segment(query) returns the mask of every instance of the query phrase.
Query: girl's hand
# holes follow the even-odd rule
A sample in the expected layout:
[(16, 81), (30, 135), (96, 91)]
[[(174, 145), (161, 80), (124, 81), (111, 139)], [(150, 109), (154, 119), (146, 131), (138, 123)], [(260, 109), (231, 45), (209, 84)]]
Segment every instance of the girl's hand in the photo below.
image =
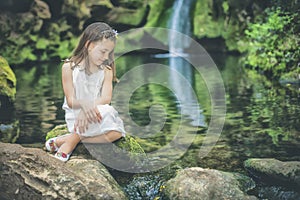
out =
[(82, 109), (84, 112), (89, 123), (93, 123), (91, 122), (98, 123), (96, 122), (100, 123), (102, 119), (102, 117), (100, 113), (95, 104), (91, 101), (82, 101), (80, 104)]
[(88, 128), (88, 124), (89, 124), (88, 120), (84, 112), (81, 110), (77, 117), (75, 121), (74, 128), (75, 133), (79, 132), (81, 134), (85, 132)]

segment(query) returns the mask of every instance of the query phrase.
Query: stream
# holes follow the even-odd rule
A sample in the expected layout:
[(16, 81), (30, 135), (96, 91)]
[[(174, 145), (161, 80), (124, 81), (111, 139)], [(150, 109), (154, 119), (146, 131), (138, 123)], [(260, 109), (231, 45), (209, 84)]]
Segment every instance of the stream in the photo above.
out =
[[(209, 124), (210, 110), (210, 98), (203, 80), (199, 74), (190, 66), (183, 62), (175, 63), (186, 65), (188, 69), (179, 66), (177, 70), (183, 69), (187, 76), (192, 76), (189, 80), (198, 98), (199, 108), (196, 112), (200, 117), (195, 120), (187, 113), (181, 113), (180, 107), (182, 106), (172, 91), (157, 84), (148, 84), (137, 89), (131, 96), (129, 109), (132, 120), (143, 127), (149, 123), (149, 109), (152, 105), (159, 104), (163, 106), (167, 115), (165, 124), (161, 131), (148, 139), (148, 143), (159, 149), (170, 142), (178, 126), (178, 120), (182, 117), (186, 127), (198, 127), (193, 142), (182, 156), (163, 168), (152, 172), (133, 174), (111, 169), (111, 173), (132, 199), (150, 199), (162, 195), (160, 191), (165, 181), (174, 176), (175, 171), (182, 168), (196, 166), (246, 174), (243, 163), (247, 158), (274, 158), (285, 161), (300, 161), (299, 116), (300, 110), (298, 86), (287, 86), (270, 82), (260, 75), (243, 70), (239, 63), (239, 57), (225, 54), (211, 54), (220, 71), (224, 82), (226, 93), (226, 105), (227, 109), (225, 125), (217, 143), (208, 155), (203, 158), (199, 158), (199, 149), (205, 136), (205, 126)], [(53, 62), (47, 63), (37, 63), (31, 66), (13, 68), (18, 80), (16, 102), (11, 106), (1, 106), (0, 111), (1, 115), (0, 122), (0, 129), (8, 134), (1, 134), (1, 141), (14, 143), (41, 148), (45, 140), (46, 133), (57, 125), (64, 123), (64, 113), (61, 107), (63, 102), (63, 92), (61, 86), (61, 63)], [(261, 199), (295, 199), (299, 197), (299, 193), (289, 186), (282, 186), (257, 180), (257, 187), (248, 193), (255, 195)], [(154, 55), (144, 55), (138, 54), (122, 56), (117, 61), (117, 74), (119, 78), (133, 67), (146, 63), (159, 63), (170, 66), (169, 58), (158, 58)], [(192, 107), (195, 102), (189, 101), (187, 96), (185, 102)], [(184, 91), (177, 83), (177, 93)], [(145, 72), (140, 75), (146, 77), (150, 75)], [(146, 152), (151, 152), (151, 148), (145, 147)], [(171, 70), (162, 76), (170, 76)], [(125, 128), (128, 120), (124, 118)], [(189, 94), (186, 90), (181, 94)]]

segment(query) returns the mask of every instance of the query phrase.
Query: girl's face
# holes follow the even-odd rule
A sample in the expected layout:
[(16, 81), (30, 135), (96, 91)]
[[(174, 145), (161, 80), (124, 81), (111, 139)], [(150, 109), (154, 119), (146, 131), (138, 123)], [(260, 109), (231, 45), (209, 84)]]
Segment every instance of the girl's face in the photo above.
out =
[(94, 42), (91, 43), (88, 49), (89, 54), (89, 58), (91, 65), (99, 66), (99, 65), (103, 64), (103, 62), (109, 59), (109, 54), (113, 51), (115, 44), (112, 40), (104, 38), (102, 41)]

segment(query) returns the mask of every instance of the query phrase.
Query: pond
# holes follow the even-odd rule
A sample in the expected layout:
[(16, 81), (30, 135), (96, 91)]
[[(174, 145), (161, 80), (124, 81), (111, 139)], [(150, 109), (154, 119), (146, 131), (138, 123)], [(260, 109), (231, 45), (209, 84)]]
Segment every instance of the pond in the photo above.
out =
[[(113, 105), (119, 106), (129, 102), (128, 111), (121, 107), (117, 109), (123, 117), (126, 130), (139, 136), (144, 147), (147, 152), (155, 151), (167, 145), (177, 133), (178, 129), (192, 136), (192, 142), (186, 145), (182, 156), (171, 158), (172, 164), (150, 173), (134, 174), (112, 170), (113, 175), (132, 199), (152, 199), (161, 195), (160, 190), (163, 186), (164, 181), (173, 176), (175, 171), (180, 168), (196, 166), (246, 174), (242, 163), (248, 158), (274, 158), (285, 161), (291, 160), (300, 161), (300, 118), (299, 89), (295, 86), (287, 86), (272, 82), (256, 73), (244, 70), (239, 63), (239, 56), (220, 54), (212, 54), (214, 60), (219, 69), (224, 82), (226, 93), (226, 119), (223, 130), (217, 142), (209, 153), (203, 158), (199, 156), (199, 151), (212, 115), (210, 95), (205, 84), (205, 78), (186, 62), (178, 58), (172, 59), (162, 56), (139, 54), (121, 56), (116, 62), (117, 66), (117, 75), (123, 82), (131, 78), (132, 82), (140, 86), (131, 91), (129, 98), (127, 89), (118, 90), (119, 94), (113, 100)], [(16, 101), (13, 106), (1, 106), (0, 129), (4, 130), (13, 129), (9, 133), (1, 136), (1, 141), (17, 143), (26, 146), (42, 147), (45, 140), (46, 133), (57, 125), (64, 123), (64, 113), (62, 109), (63, 93), (61, 85), (61, 63), (55, 62), (37, 63), (30, 66), (13, 68), (17, 78), (17, 92)], [(297, 199), (300, 195), (294, 188), (288, 186), (284, 187), (258, 181), (256, 189), (250, 192), (261, 199)], [(153, 63), (160, 64), (162, 70), (159, 72), (149, 65), (142, 68), (126, 79), (122, 79), (123, 75), (146, 63)], [(149, 81), (151, 76), (158, 76), (162, 82), (168, 84), (160, 84)], [(135, 130), (132, 126), (146, 127), (153, 122), (153, 127)], [(165, 70), (163, 66), (173, 66), (173, 69)], [(175, 75), (178, 71), (182, 76)]]

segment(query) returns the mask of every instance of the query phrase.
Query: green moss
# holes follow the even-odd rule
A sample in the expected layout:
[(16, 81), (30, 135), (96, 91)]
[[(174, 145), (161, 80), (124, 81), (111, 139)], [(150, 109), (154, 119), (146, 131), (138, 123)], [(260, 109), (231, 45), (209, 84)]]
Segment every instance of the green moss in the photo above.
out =
[(8, 62), (1, 56), (0, 57), (0, 95), (8, 96), (11, 100), (13, 100), (15, 99), (16, 89), (16, 78), (14, 73), (9, 66)]
[(243, 53), (246, 49), (246, 44), (241, 40), (244, 36), (243, 31), (246, 25), (246, 19), (239, 17), (243, 15), (242, 11), (245, 5), (235, 8), (234, 2), (224, 1), (223, 4), (217, 4), (211, 0), (198, 0), (195, 5), (193, 15), (193, 34), (198, 38), (223, 38), (228, 49), (229, 50), (237, 50)]
[(120, 148), (132, 153), (141, 154), (145, 154), (145, 153), (143, 149), (137, 141), (133, 136), (127, 136), (115, 142), (115, 145), (119, 147)]
[(166, 0), (154, 0), (149, 3), (150, 7), (150, 12), (147, 19), (147, 23), (146, 26), (149, 27), (164, 27), (166, 28), (168, 24), (167, 24), (169, 19), (172, 12), (172, 6), (174, 1)]
[(123, 8), (122, 7), (116, 8), (114, 8), (113, 13), (110, 20), (111, 20), (116, 24), (123, 24), (135, 26), (139, 25), (144, 18), (144, 17), (146, 10), (146, 6), (144, 6), (136, 10)]
[(64, 125), (59, 125), (57, 126), (46, 134), (46, 141), (51, 138), (56, 137), (61, 135), (65, 135), (65, 134), (69, 133), (67, 129), (67, 127), (64, 123)]

